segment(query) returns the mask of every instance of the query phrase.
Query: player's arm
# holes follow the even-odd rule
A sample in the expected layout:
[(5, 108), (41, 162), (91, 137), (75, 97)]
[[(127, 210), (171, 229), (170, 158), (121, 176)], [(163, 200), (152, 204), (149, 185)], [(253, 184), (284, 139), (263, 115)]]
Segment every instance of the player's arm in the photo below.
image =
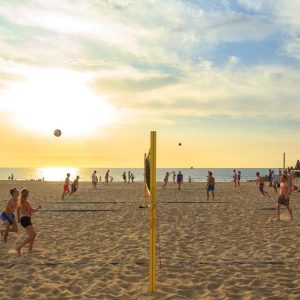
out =
[(40, 204), (37, 208), (33, 208), (30, 204), (31, 203), (27, 202), (27, 206), (29, 211), (34, 212), (39, 211), (37, 210), (41, 209), (41, 208)]

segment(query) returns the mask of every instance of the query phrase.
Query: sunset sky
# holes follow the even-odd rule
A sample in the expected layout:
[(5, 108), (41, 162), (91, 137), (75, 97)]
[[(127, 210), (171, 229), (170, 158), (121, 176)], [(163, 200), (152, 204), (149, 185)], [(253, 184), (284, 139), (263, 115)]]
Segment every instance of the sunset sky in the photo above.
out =
[[(296, 0), (202, 0), (153, 0), (149, 1), (111, 0), (71, 0), (0, 0), (0, 167), (37, 167), (60, 166), (91, 167), (143, 167), (143, 153), (149, 149), (149, 132), (156, 129), (158, 133), (158, 167), (276, 167), (282, 165), (282, 152), (287, 152), (287, 165), (293, 165), (300, 155), (300, 1)], [(62, 137), (56, 138), (52, 133), (57, 128), (62, 129)]]

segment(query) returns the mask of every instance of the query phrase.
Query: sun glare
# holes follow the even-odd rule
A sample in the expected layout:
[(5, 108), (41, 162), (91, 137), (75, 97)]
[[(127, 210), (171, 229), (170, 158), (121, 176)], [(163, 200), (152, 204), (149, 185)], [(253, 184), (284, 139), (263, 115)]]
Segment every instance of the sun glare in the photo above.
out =
[(5, 94), (1, 105), (3, 109), (9, 112), (14, 122), (19, 128), (49, 135), (56, 129), (60, 129), (64, 137), (72, 137), (92, 134), (97, 128), (109, 125), (113, 122), (116, 115), (115, 109), (107, 101), (104, 97), (93, 94), (88, 85), (89, 78), (77, 72), (61, 69), (46, 69), (40, 70), (34, 69), (25, 75), (27, 80), (15, 85), (9, 90)]
[(77, 176), (78, 169), (77, 168), (69, 167), (53, 167), (49, 168), (38, 168), (38, 178), (44, 178), (45, 180), (54, 181), (63, 181), (65, 178), (67, 173), (69, 173), (71, 174), (70, 179), (71, 177), (71, 180)]

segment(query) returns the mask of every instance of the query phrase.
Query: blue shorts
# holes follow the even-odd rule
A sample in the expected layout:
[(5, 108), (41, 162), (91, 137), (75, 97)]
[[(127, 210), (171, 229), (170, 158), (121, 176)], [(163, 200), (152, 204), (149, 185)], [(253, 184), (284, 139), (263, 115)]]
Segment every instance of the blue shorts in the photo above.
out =
[(207, 187), (207, 191), (209, 192), (210, 191), (214, 191), (214, 185), (213, 184), (209, 184)]
[(15, 216), (16, 215), (12, 214), (12, 218), (9, 218), (6, 212), (4, 212), (6, 211), (2, 212), (1, 217), (1, 219), (3, 222), (8, 221), (10, 224), (11, 226), (15, 221)]

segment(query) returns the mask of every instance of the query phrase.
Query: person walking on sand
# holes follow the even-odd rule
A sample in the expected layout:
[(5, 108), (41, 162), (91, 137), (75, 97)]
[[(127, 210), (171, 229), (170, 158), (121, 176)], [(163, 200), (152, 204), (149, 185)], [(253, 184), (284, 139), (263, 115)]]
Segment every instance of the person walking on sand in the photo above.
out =
[(134, 179), (135, 177), (133, 173), (131, 171), (131, 182), (134, 183)]
[(10, 190), (10, 195), (12, 196), (8, 201), (5, 210), (2, 212), (1, 216), (1, 220), (2, 220), (5, 227), (5, 229), (0, 231), (1, 235), (2, 236), (5, 243), (7, 242), (7, 237), (8, 239), (9, 232), (18, 232), (18, 228), (16, 220), (14, 213), (16, 209), (17, 209), (20, 192), (17, 188), (14, 188)]
[(68, 194), (70, 193), (70, 187), (69, 189), (70, 181), (70, 173), (67, 173), (67, 175), (64, 182), (63, 191), (61, 198), (61, 200), (64, 200), (64, 197)]
[(71, 195), (77, 191), (79, 186), (79, 181), (80, 177), (78, 175), (71, 185), (71, 191), (70, 195)]
[(169, 180), (169, 172), (166, 172), (165, 176), (164, 177), (163, 184), (162, 188), (163, 186), (163, 189), (165, 189)]
[(126, 177), (126, 173), (124, 170), (124, 173), (122, 175), (123, 181), (124, 179), (124, 183), (125, 185), (127, 181)]
[(178, 190), (181, 190), (181, 186), (183, 183), (183, 176), (180, 170), (178, 174), (177, 173), (177, 178)]
[(259, 190), (260, 192), (263, 196), (267, 196), (265, 195), (269, 196), (269, 194), (265, 191), (264, 190), (264, 179), (261, 175), (260, 177), (260, 173), (258, 171), (256, 174), (256, 184), (260, 185), (259, 186)]
[(94, 190), (95, 188), (96, 190), (97, 186), (98, 179), (96, 174), (97, 172), (95, 169), (92, 175), (92, 186)]
[(277, 221), (280, 221), (280, 211), (281, 205), (285, 205), (290, 215), (291, 220), (293, 220), (293, 217), (292, 210), (289, 205), (289, 192), (288, 179), (286, 175), (283, 175), (281, 178), (280, 190), (279, 197), (277, 203)]
[(29, 251), (32, 251), (33, 245), (36, 237), (36, 233), (31, 222), (31, 218), (33, 213), (41, 209), (41, 206), (38, 206), (38, 208), (32, 208), (28, 200), (29, 194), (29, 190), (25, 189), (21, 190), (21, 195), (19, 205), (17, 210), (18, 220), (23, 228), (27, 231), (28, 235), (28, 236), (16, 249), (18, 256), (22, 255), (21, 254), (21, 250), (27, 243), (29, 246)]
[(210, 171), (208, 171), (207, 182), (206, 188), (207, 192), (207, 201), (209, 201), (209, 192), (213, 193), (212, 194), (212, 198), (214, 201), (214, 191), (215, 183), (215, 179), (212, 175), (212, 172)]

